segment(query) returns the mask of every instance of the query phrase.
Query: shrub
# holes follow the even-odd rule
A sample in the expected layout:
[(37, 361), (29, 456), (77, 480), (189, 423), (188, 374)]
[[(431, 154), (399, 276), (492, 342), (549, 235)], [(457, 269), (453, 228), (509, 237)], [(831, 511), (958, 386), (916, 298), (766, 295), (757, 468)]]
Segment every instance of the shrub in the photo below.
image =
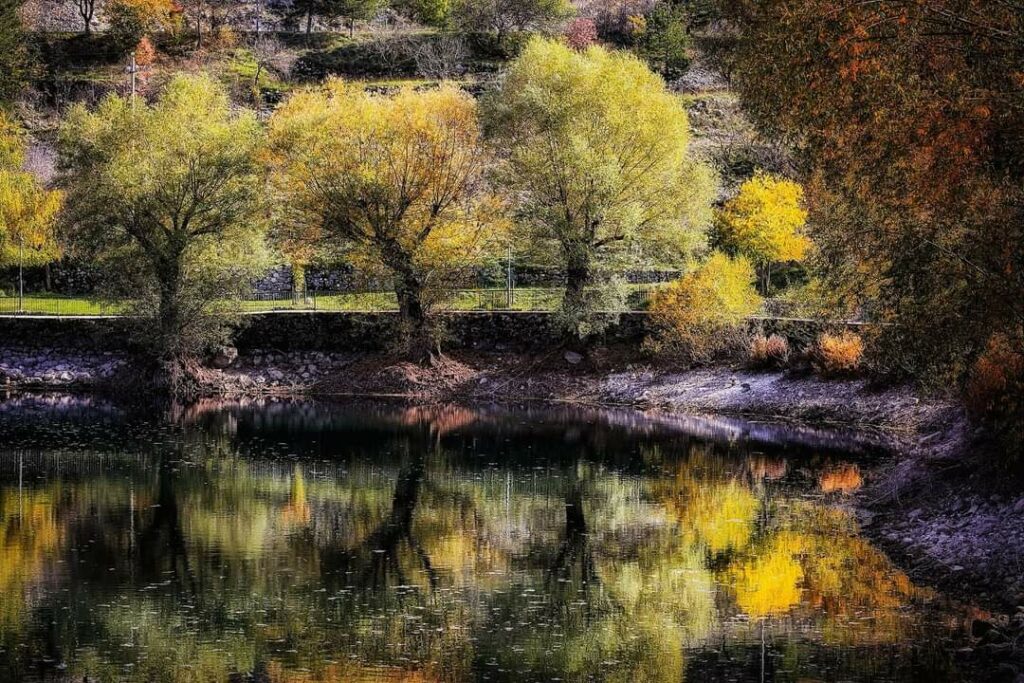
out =
[(597, 42), (598, 35), (596, 25), (592, 18), (580, 17), (570, 22), (567, 26), (563, 34), (566, 41), (569, 46), (576, 50), (583, 50)]
[(790, 352), (788, 341), (782, 336), (775, 334), (765, 337), (764, 333), (759, 333), (752, 339), (750, 347), (750, 359), (752, 364), (757, 367), (785, 367), (788, 363)]
[(752, 265), (744, 258), (731, 258), (716, 251), (701, 266), (657, 292), (651, 302), (652, 323), (656, 331), (646, 343), (647, 348), (655, 352), (675, 353), (695, 362), (705, 362), (739, 349), (745, 346), (745, 318), (758, 310), (762, 302), (753, 285), (755, 274)]
[(864, 345), (860, 336), (850, 331), (844, 331), (838, 334), (823, 333), (819, 336), (812, 350), (812, 362), (819, 373), (825, 376), (841, 376), (855, 374), (860, 368), (864, 350)]
[(144, 35), (170, 29), (173, 24), (172, 18), (176, 6), (168, 0), (108, 0), (104, 12), (110, 27), (110, 34), (118, 45), (128, 50), (137, 45)]
[(965, 391), (965, 403), (972, 418), (1001, 435), (1008, 451), (1016, 453), (1024, 441), (1024, 335), (1018, 333), (1015, 339), (1008, 335), (997, 333), (989, 339), (985, 350), (972, 365)]

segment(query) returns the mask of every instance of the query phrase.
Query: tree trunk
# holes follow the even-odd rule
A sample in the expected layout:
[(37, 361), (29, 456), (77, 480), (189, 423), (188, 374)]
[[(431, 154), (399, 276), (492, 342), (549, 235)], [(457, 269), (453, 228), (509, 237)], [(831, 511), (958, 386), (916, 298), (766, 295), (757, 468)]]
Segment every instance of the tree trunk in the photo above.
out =
[(406, 339), (408, 353), (411, 359), (418, 363), (425, 364), (432, 364), (439, 357), (440, 351), (423, 302), (423, 282), (410, 263), (396, 269), (395, 288)]
[(182, 266), (180, 257), (172, 257), (163, 261), (159, 268), (160, 292), (158, 315), (158, 338), (155, 342), (160, 374), (158, 383), (164, 385), (173, 396), (186, 397), (193, 388), (190, 381), (193, 359), (189, 358), (183, 344), (183, 338), (185, 323), (181, 306)]
[(576, 246), (571, 248), (566, 260), (566, 285), (562, 306), (567, 325), (566, 333), (567, 337), (566, 341), (573, 346), (578, 346), (582, 340), (583, 333), (582, 324), (589, 313), (586, 291), (592, 280), (592, 267), (589, 249), (585, 246)]
[(304, 296), (306, 289), (306, 269), (304, 264), (297, 262), (293, 262), (291, 266), (292, 274), (292, 283), (293, 291), (296, 296)]
[(312, 29), (313, 18), (313, 14), (311, 10), (307, 12), (305, 32), (307, 36), (311, 35)]

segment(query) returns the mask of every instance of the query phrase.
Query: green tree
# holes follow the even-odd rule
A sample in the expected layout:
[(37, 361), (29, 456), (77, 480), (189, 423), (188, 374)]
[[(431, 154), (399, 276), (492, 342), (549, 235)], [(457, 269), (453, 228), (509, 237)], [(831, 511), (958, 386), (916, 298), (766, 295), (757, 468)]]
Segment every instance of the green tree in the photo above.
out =
[(348, 21), (350, 36), (354, 34), (355, 21), (372, 19), (380, 9), (381, 0), (326, 0), (327, 8), (331, 15), (344, 18)]
[(0, 105), (11, 102), (21, 91), (27, 79), (28, 57), (19, 11), (21, 0), (0, 0)]
[(464, 31), (495, 34), (497, 45), (503, 45), (507, 37), (514, 32), (522, 33), (531, 30), (542, 30), (553, 22), (570, 16), (574, 11), (568, 0), (457, 0), (454, 10), (455, 20)]
[(342, 18), (347, 19), (349, 23), (350, 33), (354, 31), (354, 21), (371, 19), (381, 7), (382, 0), (297, 0), (289, 5), (289, 13), (292, 18), (303, 18), (307, 35), (312, 32), (313, 21), (315, 17), (330, 19)]
[(319, 229), (340, 246), (347, 247), (353, 259), (387, 270), (392, 276), (411, 355), (420, 361), (433, 359), (438, 341), (429, 316), (429, 294), (442, 285), (446, 271), (471, 263), (483, 241), (495, 227), (492, 204), (481, 180), (488, 159), (481, 138), (474, 99), (452, 87), (422, 93), (407, 89), (391, 97), (367, 93), (363, 87), (334, 80), (323, 87), (294, 94), (272, 117), (270, 128), (272, 166), (277, 187), (287, 199), (296, 223)]
[(667, 91), (663, 81), (635, 57), (594, 47), (580, 53), (559, 42), (535, 38), (511, 65), (500, 86), (486, 98), (487, 128), (496, 148), (505, 151), (507, 164), (504, 178), (519, 202), (519, 219), (533, 241), (545, 243), (558, 255), (567, 277), (562, 309), (566, 332), (584, 338), (598, 323), (593, 314), (603, 298), (591, 290), (612, 267), (635, 261), (637, 247), (658, 248), (678, 259), (699, 241), (710, 218), (714, 184), (710, 170), (691, 156), (688, 150), (690, 132), (686, 113), (677, 97)]
[(453, 11), (453, 0), (395, 0), (394, 6), (412, 18), (430, 26), (443, 28), (449, 25)]
[(62, 182), (67, 191), (71, 232), (74, 246), (103, 260), (104, 266), (136, 300), (136, 336), (151, 349), (160, 367), (159, 380), (178, 393), (188, 393), (189, 370), (204, 349), (227, 338), (230, 320), (221, 302), (244, 291), (262, 263), (264, 225), (258, 199), (262, 191), (257, 153), (261, 145), (261, 130), (252, 112), (235, 113), (224, 91), (210, 76), (175, 76), (153, 106), (110, 95), (93, 111), (77, 105), (69, 114), (60, 136), (60, 166)]
[(688, 17), (683, 6), (663, 1), (645, 19), (643, 33), (637, 37), (637, 51), (650, 65), (656, 71), (668, 80), (679, 79), (690, 64), (690, 37), (688, 27)]

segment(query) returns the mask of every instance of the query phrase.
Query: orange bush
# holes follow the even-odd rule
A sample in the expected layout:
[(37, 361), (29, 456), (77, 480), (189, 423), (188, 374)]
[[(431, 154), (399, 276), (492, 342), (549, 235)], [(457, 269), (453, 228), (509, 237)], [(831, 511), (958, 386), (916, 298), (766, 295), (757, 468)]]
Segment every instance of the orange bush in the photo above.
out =
[(783, 367), (787, 365), (790, 353), (790, 348), (787, 339), (775, 333), (767, 337), (759, 333), (752, 339), (750, 347), (750, 361), (757, 367)]
[(838, 334), (822, 333), (818, 338), (812, 350), (812, 360), (817, 370), (822, 374), (828, 376), (837, 376), (854, 374), (859, 370), (863, 356), (864, 346), (861, 336), (849, 331), (845, 331)]
[(965, 393), (965, 403), (972, 417), (990, 426), (1003, 436), (1007, 445), (1017, 448), (1024, 440), (1024, 335), (1013, 338), (1004, 334), (995, 334), (989, 340), (985, 350), (974, 363), (969, 376)]

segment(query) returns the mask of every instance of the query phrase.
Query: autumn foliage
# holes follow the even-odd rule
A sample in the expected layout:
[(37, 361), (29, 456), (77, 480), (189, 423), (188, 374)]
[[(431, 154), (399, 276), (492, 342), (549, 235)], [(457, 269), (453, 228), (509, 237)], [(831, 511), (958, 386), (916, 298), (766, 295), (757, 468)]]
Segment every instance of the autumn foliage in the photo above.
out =
[(971, 370), (969, 360), (984, 352), (993, 335), (1002, 334), (1021, 354), (1020, 337), (1013, 333), (1024, 319), (1024, 106), (1020, 45), (1024, 39), (1024, 15), (1014, 3), (949, 0), (884, 0), (880, 2), (842, 3), (831, 0), (730, 0), (726, 5), (741, 34), (733, 73), (745, 105), (763, 129), (796, 143), (811, 176), (811, 232), (828, 287), (839, 299), (870, 310), (874, 320), (885, 323), (874, 352), (889, 370), (947, 388), (965, 381)]
[(758, 311), (762, 301), (753, 286), (755, 275), (752, 265), (743, 257), (731, 258), (717, 251), (694, 270), (657, 292), (650, 307), (653, 325), (657, 331), (646, 343), (651, 350), (678, 354), (694, 362), (706, 362), (723, 353), (733, 351), (744, 344), (744, 319)]
[(0, 110), (0, 267), (11, 265), (44, 265), (60, 257), (61, 249), (56, 237), (57, 216), (62, 204), (61, 192), (47, 191), (32, 174), (23, 169), (25, 150), (24, 133), (14, 121)]
[(775, 334), (766, 337), (764, 334), (758, 334), (753, 337), (750, 346), (750, 360), (753, 365), (759, 367), (774, 367), (778, 368), (785, 367), (789, 361), (790, 351), (789, 343), (785, 337)]
[(852, 375), (860, 369), (864, 351), (864, 345), (860, 336), (850, 331), (844, 331), (837, 334), (826, 332), (819, 336), (812, 350), (812, 360), (817, 370), (823, 375), (832, 377)]

